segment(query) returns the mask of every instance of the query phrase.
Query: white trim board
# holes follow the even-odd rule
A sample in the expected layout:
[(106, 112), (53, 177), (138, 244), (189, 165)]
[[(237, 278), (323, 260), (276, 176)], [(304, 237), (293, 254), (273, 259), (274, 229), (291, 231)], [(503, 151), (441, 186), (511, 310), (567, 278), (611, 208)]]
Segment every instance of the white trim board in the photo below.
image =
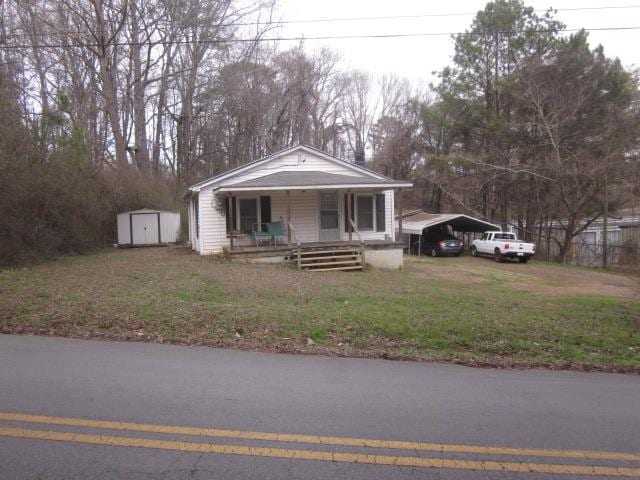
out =
[[(206, 187), (245, 172), (281, 157), (299, 150), (335, 163), (357, 172), (379, 180), (394, 180), (372, 171), (366, 168), (350, 163), (328, 154), (320, 150), (304, 145), (297, 145), (299, 146), (290, 147), (258, 160), (236, 168), (193, 185), (189, 187), (189, 191), (193, 192), (197, 192)], [(413, 185), (407, 182), (402, 182), (409, 188)], [(330, 188), (341, 188), (343, 187), (334, 185)], [(395, 188), (406, 188), (404, 186)], [(390, 183), (389, 188), (393, 187)]]
[(381, 184), (377, 183), (367, 184), (354, 184), (332, 185), (293, 186), (263, 187), (235, 187), (231, 185), (226, 187), (221, 187), (214, 190), (215, 193), (234, 192), (252, 192), (275, 191), (300, 190), (320, 190), (324, 189), (331, 190), (340, 190), (349, 189), (353, 190), (358, 189), (376, 189), (387, 190), (395, 188), (411, 188), (414, 184), (406, 182), (400, 182), (396, 183), (389, 183)]

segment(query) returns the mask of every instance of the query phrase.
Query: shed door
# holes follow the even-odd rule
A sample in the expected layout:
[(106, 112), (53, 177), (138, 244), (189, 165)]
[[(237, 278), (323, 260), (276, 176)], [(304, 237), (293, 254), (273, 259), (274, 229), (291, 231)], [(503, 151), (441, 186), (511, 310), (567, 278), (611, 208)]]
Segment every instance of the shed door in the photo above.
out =
[(339, 223), (338, 197), (337, 192), (319, 192), (319, 241), (338, 241), (340, 236)]
[(132, 240), (133, 245), (146, 245), (159, 243), (159, 231), (158, 214), (154, 213), (147, 214), (131, 214)]

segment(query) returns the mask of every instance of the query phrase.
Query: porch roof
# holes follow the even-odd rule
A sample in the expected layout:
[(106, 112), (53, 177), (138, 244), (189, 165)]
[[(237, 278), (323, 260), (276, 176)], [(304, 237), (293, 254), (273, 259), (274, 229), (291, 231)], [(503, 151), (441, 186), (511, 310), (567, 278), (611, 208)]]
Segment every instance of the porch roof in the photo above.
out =
[(319, 171), (283, 171), (248, 180), (234, 184), (222, 186), (215, 190), (219, 192), (230, 192), (264, 190), (328, 189), (343, 188), (357, 189), (368, 188), (412, 188), (412, 183), (399, 181), (383, 178), (377, 178), (336, 174)]

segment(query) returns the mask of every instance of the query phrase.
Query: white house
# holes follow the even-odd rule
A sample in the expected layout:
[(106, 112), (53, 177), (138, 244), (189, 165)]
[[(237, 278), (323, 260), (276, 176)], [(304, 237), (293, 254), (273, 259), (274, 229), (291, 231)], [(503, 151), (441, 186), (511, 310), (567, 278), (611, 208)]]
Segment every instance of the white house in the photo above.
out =
[(189, 237), (192, 248), (201, 255), (224, 254), (233, 258), (247, 257), (267, 261), (297, 260), (299, 267), (311, 266), (315, 269), (355, 269), (361, 266), (366, 250), (366, 263), (385, 268), (400, 268), (402, 264), (402, 245), (397, 241), (394, 226), (395, 190), (413, 187), (409, 182), (394, 180), (311, 147), (300, 145), (288, 148), (203, 181), (190, 187), (187, 196), (189, 203)]

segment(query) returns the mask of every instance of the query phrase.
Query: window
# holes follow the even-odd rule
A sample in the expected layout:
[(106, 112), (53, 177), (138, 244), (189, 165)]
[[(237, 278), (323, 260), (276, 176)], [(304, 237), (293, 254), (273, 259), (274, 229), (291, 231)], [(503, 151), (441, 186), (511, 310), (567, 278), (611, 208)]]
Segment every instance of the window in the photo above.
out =
[(373, 196), (356, 196), (357, 224), (358, 229), (363, 231), (368, 230), (373, 230), (374, 224), (374, 213)]
[[(608, 230), (607, 233), (607, 244), (610, 246), (615, 245), (619, 245), (620, 243), (620, 230)], [(604, 242), (604, 231), (602, 231), (602, 242)]]
[(383, 232), (386, 230), (385, 207), (385, 194), (376, 194), (375, 199), (376, 197), (376, 232)]
[[(616, 246), (620, 246), (620, 230), (607, 230), (607, 252), (609, 256), (613, 256), (616, 251)], [(604, 248), (604, 243), (605, 239), (604, 230), (601, 230), (600, 237), (599, 254), (602, 255)]]
[(258, 221), (258, 203), (256, 198), (241, 198), (239, 201), (239, 228), (242, 233), (251, 234)]
[(339, 228), (338, 211), (338, 195), (334, 192), (320, 192), (320, 229), (325, 230), (336, 230)]
[(514, 234), (506, 233), (497, 233), (495, 234), (494, 235), (494, 240), (515, 240), (515, 236)]
[(481, 236), (480, 240), (484, 241), (488, 239), (489, 235), (489, 234), (486, 233)]
[[(271, 196), (260, 196), (260, 206), (261, 226), (264, 226), (265, 223), (269, 223), (272, 221), (271, 216)], [(258, 229), (261, 230), (263, 229)]]

